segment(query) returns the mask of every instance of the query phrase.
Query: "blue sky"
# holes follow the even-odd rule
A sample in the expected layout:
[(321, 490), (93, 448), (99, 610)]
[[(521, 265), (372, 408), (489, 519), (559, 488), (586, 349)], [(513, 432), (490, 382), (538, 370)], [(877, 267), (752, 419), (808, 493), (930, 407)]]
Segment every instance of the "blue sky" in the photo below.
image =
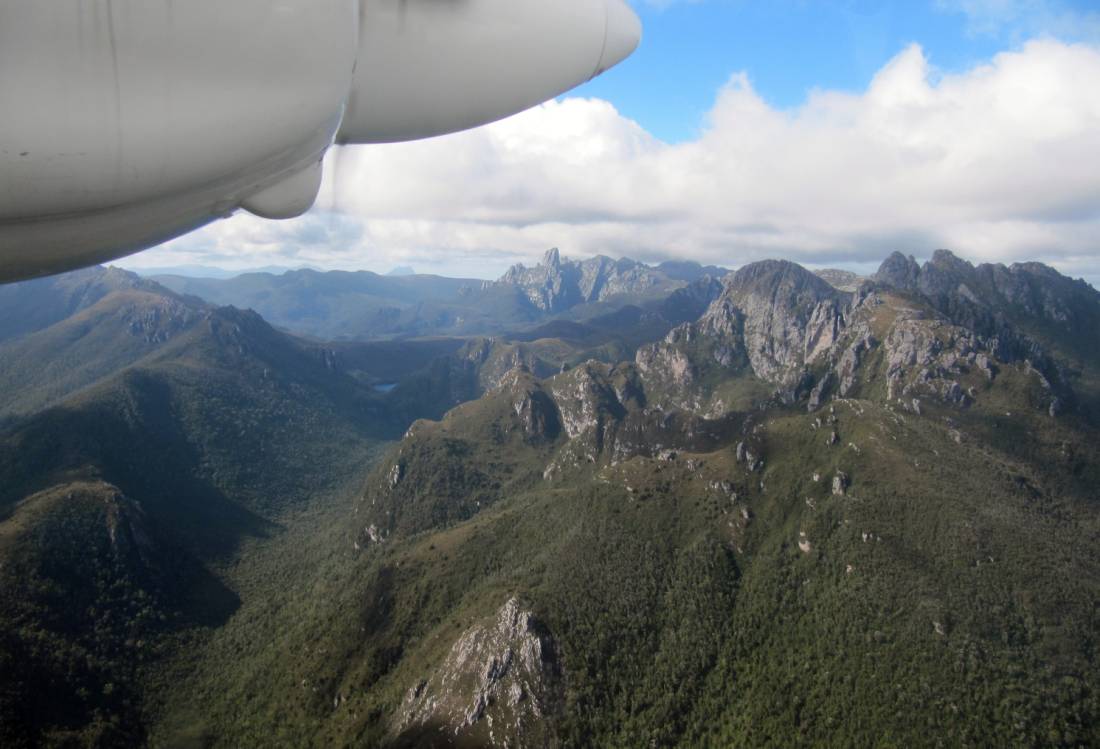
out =
[(1096, 34), (1100, 0), (1070, 2), (1026, 0), (919, 1), (875, 2), (871, 0), (705, 0), (658, 3), (635, 0), (634, 5), (644, 24), (644, 40), (638, 51), (625, 63), (570, 94), (604, 98), (655, 135), (672, 143), (696, 137), (720, 87), (736, 72), (746, 72), (758, 94), (778, 109), (798, 106), (814, 88), (856, 92), (865, 88), (878, 70), (911, 42), (920, 44), (934, 67), (945, 72), (963, 71), (1038, 34), (1073, 40)]
[(210, 265), (235, 270), (267, 266), (386, 271), (398, 264), (451, 276), (495, 278), (516, 261), (531, 264), (553, 245), (573, 258), (601, 254), (650, 261), (688, 259), (734, 267), (769, 256), (869, 273), (893, 250), (924, 258), (945, 247), (974, 262), (1045, 261), (1066, 273), (1100, 283), (1100, 30), (1100, 0), (907, 0), (632, 0), (644, 23), (640, 50), (619, 66), (559, 99), (489, 126), (425, 141), (341, 149), (338, 189), (330, 179), (311, 213), (287, 222), (267, 222), (243, 213), (123, 262), (129, 268)]

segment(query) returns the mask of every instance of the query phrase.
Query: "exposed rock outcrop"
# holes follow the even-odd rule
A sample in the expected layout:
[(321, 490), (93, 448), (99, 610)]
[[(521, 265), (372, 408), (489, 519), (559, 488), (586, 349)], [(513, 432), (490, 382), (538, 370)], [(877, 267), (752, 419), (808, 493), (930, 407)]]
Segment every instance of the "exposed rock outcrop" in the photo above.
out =
[(549, 631), (514, 597), (506, 602), (492, 619), (474, 626), (463, 634), (437, 669), (410, 687), (401, 705), (395, 728), (404, 737), (428, 738), (432, 732), (487, 746), (539, 746), (547, 744), (549, 725), (543, 718), (560, 710), (561, 690), (560, 665), (555, 643)]
[(514, 265), (496, 284), (520, 287), (532, 305), (540, 311), (550, 313), (561, 312), (579, 304), (597, 302), (619, 294), (643, 294), (662, 290), (671, 291), (685, 284), (660, 271), (627, 258), (615, 260), (601, 255), (581, 262), (562, 260), (557, 247), (546, 252), (540, 264), (530, 269), (522, 265)]
[(896, 289), (914, 289), (920, 274), (920, 266), (912, 256), (906, 256), (898, 252), (894, 252), (883, 262), (878, 270), (872, 277), (873, 281)]
[(842, 311), (844, 297), (824, 281), (798, 265), (783, 261), (765, 261), (747, 266), (733, 275), (728, 283), (726, 296), (744, 315), (744, 344), (754, 373), (763, 380), (779, 385), (792, 385), (801, 376), (802, 368), (826, 352), (835, 344), (843, 322)]
[[(725, 278), (723, 292), (696, 322), (679, 326), (662, 341), (639, 349), (635, 360), (647, 383), (664, 394), (664, 402), (674, 407), (697, 410), (704, 409), (708, 416), (720, 416), (724, 403), (708, 403), (710, 394), (696, 385), (748, 371), (777, 390), (788, 403), (815, 392), (815, 382), (808, 369), (826, 362), (843, 334), (848, 297), (802, 267), (783, 261), (767, 261), (750, 265)], [(828, 386), (817, 388), (815, 399), (820, 402)]]
[(886, 260), (874, 278), (880, 286), (913, 294), (927, 302), (950, 322), (967, 330), (982, 340), (984, 352), (1002, 362), (1029, 362), (1049, 380), (1061, 402), (1072, 401), (1073, 395), (1064, 374), (1048, 352), (1026, 331), (1037, 328), (1061, 331), (1056, 337), (1062, 351), (1084, 361), (1094, 361), (1099, 349), (1095, 332), (1100, 324), (1100, 293), (1081, 280), (1072, 280), (1039, 263), (973, 265), (945, 250), (937, 250), (929, 262), (919, 267), (912, 258), (904, 258), (896, 253)]

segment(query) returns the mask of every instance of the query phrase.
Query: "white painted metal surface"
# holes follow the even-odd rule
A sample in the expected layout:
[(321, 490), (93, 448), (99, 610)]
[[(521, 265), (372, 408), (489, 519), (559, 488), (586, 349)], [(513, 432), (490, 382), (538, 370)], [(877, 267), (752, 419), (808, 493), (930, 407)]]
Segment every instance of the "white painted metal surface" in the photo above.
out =
[(566, 91), (626, 58), (638, 44), (641, 24), (622, 0), (0, 0), (0, 281), (47, 274), (120, 257), (182, 234), (242, 207), (264, 217), (287, 218), (308, 210), (320, 185), (320, 161), (331, 143), (371, 143), (412, 139), (461, 130), (507, 116)]

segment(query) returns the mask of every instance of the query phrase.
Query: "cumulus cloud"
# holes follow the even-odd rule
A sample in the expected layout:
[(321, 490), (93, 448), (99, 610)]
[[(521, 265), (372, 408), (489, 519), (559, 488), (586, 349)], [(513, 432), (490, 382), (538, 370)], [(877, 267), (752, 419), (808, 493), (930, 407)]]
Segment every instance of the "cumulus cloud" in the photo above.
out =
[(699, 139), (675, 145), (662, 142), (600, 100), (565, 98), (479, 130), (422, 142), (346, 149), (326, 165), (329, 177), (316, 209), (304, 218), (279, 224), (240, 216), (175, 242), (142, 263), (168, 265), (167, 252), (183, 262), (247, 265), (312, 263), (324, 267), (364, 267), (381, 270), (400, 263), (451, 274), (494, 276), (514, 261), (531, 261), (552, 245), (575, 257), (599, 253), (651, 260), (680, 257), (735, 266), (762, 257), (782, 256), (810, 264), (868, 267), (894, 249), (921, 255), (944, 246), (974, 260), (1005, 261), (1039, 258), (1073, 274), (1096, 277), (1100, 262), (1100, 51), (1089, 45), (1035, 40), (962, 74), (940, 75), (916, 45), (899, 52), (860, 94), (817, 91), (799, 109), (779, 111), (767, 105), (744, 74), (734, 75), (719, 93)]

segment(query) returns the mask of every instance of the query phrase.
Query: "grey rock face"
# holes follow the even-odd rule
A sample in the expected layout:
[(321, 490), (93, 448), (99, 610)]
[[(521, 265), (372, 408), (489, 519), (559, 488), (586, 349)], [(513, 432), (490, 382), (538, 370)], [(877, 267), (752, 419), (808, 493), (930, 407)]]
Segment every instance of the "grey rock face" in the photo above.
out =
[(899, 252), (895, 252), (884, 261), (873, 277), (874, 281), (887, 286), (901, 290), (915, 290), (920, 273), (920, 267), (912, 256), (907, 257)]
[(574, 438), (587, 431), (594, 430), (596, 434), (601, 434), (605, 425), (611, 420), (622, 416), (624, 409), (610, 380), (610, 368), (596, 362), (588, 362), (554, 378), (549, 384), (550, 391), (561, 412), (562, 425), (569, 437)]
[(886, 367), (887, 397), (891, 399), (918, 393), (932, 395), (952, 404), (963, 406), (970, 402), (970, 398), (956, 379), (975, 368), (991, 379), (994, 373), (988, 357), (984, 352), (989, 344), (970, 331), (941, 319), (928, 319), (919, 313), (902, 310), (884, 342)]
[(528, 442), (541, 442), (554, 440), (561, 431), (561, 423), (557, 407), (553, 399), (539, 388), (527, 387), (516, 394), (513, 403), (513, 408), (521, 424)]
[[(755, 376), (774, 387), (783, 402), (795, 402), (806, 396), (809, 410), (817, 409), (830, 393), (847, 398), (865, 381), (872, 384), (885, 374), (887, 398), (929, 396), (956, 406), (967, 406), (974, 397), (972, 382), (964, 379), (971, 370), (981, 372), (989, 382), (997, 375), (997, 362), (1026, 362), (1047, 383), (1055, 413), (1073, 399), (1059, 368), (1036, 342), (1024, 335), (1011, 318), (1024, 314), (1057, 324), (1096, 317), (1096, 323), (1080, 333), (1082, 356), (1095, 356), (1100, 347), (1100, 295), (1040, 265), (974, 266), (941, 249), (921, 268), (914, 259), (896, 253), (884, 262), (871, 285), (861, 286), (854, 295), (845, 295), (796, 264), (773, 260), (751, 264), (724, 278), (724, 291), (695, 323), (678, 327), (661, 342), (639, 350), (635, 361), (648, 382), (655, 382), (676, 395), (664, 401), (681, 409), (707, 402), (700, 384), (712, 378), (707, 371), (716, 367), (730, 374), (747, 365)], [(917, 296), (913, 303), (889, 294), (890, 289)]]
[[(804, 400), (810, 411), (819, 408), (829, 396), (872, 395), (885, 381), (886, 397), (910, 403), (917, 395), (960, 407), (969, 406), (979, 389), (968, 373), (980, 371), (988, 382), (997, 376), (998, 362), (1029, 362), (1050, 391), (1049, 402), (1057, 413), (1073, 400), (1052, 360), (1009, 321), (1008, 308), (1057, 322), (1087, 317), (1079, 308), (1100, 312), (1100, 295), (1087, 304), (1071, 301), (1085, 298), (1071, 281), (1042, 266), (974, 266), (941, 249), (921, 268), (914, 259), (895, 253), (883, 263), (872, 284), (860, 285), (854, 294), (843, 293), (802, 267), (783, 261), (756, 262), (722, 278), (720, 293), (697, 320), (675, 327), (663, 340), (639, 348), (634, 359), (651, 405), (692, 411), (716, 419), (729, 408), (712, 384), (745, 371), (774, 388), (775, 396), (787, 404)], [(590, 426), (594, 412), (577, 414), (574, 423)], [(605, 274), (610, 266), (602, 261), (591, 266), (595, 275)], [(543, 263), (546, 268), (566, 265), (554, 254)], [(590, 277), (581, 290), (586, 294), (594, 293)], [(563, 413), (563, 425), (568, 432), (571, 416)], [(889, 291), (905, 291), (900, 298)]]
[(510, 598), (493, 618), (466, 631), (453, 646), (442, 664), (429, 676), (420, 680), (408, 690), (398, 713), (395, 729), (400, 734), (429, 728), (446, 735), (480, 740), (483, 745), (521, 746), (539, 744), (546, 728), (541, 719), (557, 709), (560, 687), (560, 669), (554, 641), (547, 630), (514, 598)]
[(971, 265), (946, 250), (940, 250), (922, 267), (896, 254), (886, 260), (874, 278), (881, 286), (919, 294), (949, 320), (991, 341), (997, 340), (996, 357), (1007, 362), (1029, 360), (1051, 380), (1058, 380), (1054, 365), (1039, 345), (1020, 330), (1035, 324), (1061, 330), (1069, 336), (1063, 342), (1068, 348), (1088, 360), (1100, 346), (1100, 293), (1083, 281), (1069, 279), (1048, 266), (1037, 263)]
[[(846, 297), (817, 276), (795, 264), (783, 261), (767, 261), (747, 266), (724, 279), (725, 290), (696, 322), (677, 327), (660, 343), (639, 349), (635, 362), (642, 373), (659, 380), (668, 389), (684, 393), (694, 385), (702, 368), (741, 369), (747, 365), (757, 377), (781, 389), (798, 390), (804, 382), (807, 366), (824, 357), (837, 342), (843, 329)], [(687, 408), (686, 402), (675, 404)]]
[(949, 251), (940, 249), (935, 252), (932, 259), (921, 268), (917, 282), (917, 287), (923, 294), (932, 297), (957, 293), (971, 301), (976, 301), (976, 296), (970, 286), (977, 286), (973, 281), (974, 267), (968, 262), (957, 257)]
[(404, 476), (405, 468), (404, 464), (398, 461), (394, 463), (388, 474), (388, 484), (391, 489), (396, 487), (400, 482)]
[(670, 386), (685, 391), (693, 385), (696, 378), (696, 369), (690, 358), (685, 352), (682, 344), (689, 343), (696, 333), (690, 324), (684, 324), (672, 330), (662, 342), (640, 348), (635, 357), (636, 366), (644, 374), (651, 374), (663, 378)]
[(842, 297), (838, 292), (818, 277), (795, 264), (782, 261), (767, 261), (746, 266), (734, 274), (728, 284), (727, 296), (744, 315), (744, 343), (754, 373), (763, 380), (782, 386), (792, 385), (800, 378), (802, 368), (827, 351), (836, 341), (842, 322)]
[(561, 312), (579, 304), (597, 302), (619, 294), (641, 294), (662, 289), (670, 291), (683, 286), (684, 282), (675, 280), (658, 270), (626, 258), (615, 260), (601, 255), (581, 262), (562, 260), (558, 248), (547, 251), (539, 265), (531, 268), (520, 265), (514, 266), (496, 283), (520, 287), (532, 305), (540, 311), (550, 313)]
[(830, 375), (839, 379), (839, 385), (838, 392), (841, 397), (846, 397), (854, 388), (859, 370), (864, 360), (865, 355), (877, 347), (877, 342), (866, 327), (861, 327), (852, 338), (851, 342), (844, 351), (835, 369), (835, 375), (832, 371)]

